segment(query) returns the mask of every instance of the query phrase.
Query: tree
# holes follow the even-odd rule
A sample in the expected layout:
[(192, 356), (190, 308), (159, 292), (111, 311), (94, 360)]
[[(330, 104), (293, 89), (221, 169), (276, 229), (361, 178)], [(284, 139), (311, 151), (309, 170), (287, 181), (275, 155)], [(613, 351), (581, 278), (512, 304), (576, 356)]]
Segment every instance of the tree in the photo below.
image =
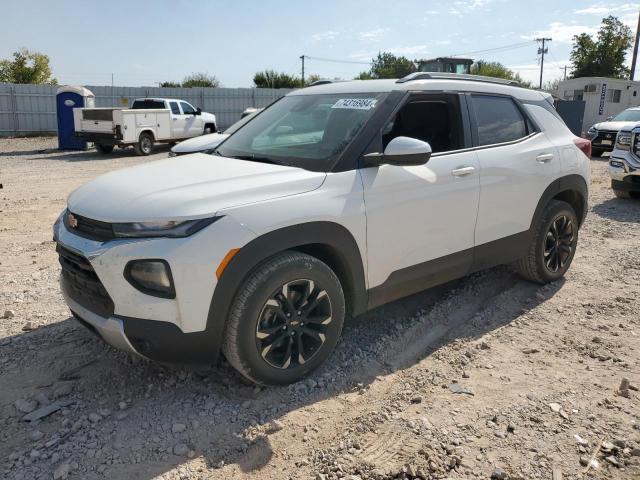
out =
[(634, 37), (630, 28), (622, 23), (619, 19), (613, 16), (608, 16), (602, 20), (602, 23), (595, 39), (585, 33), (574, 36), (574, 43), (571, 54), (572, 70), (572, 77), (599, 76), (617, 78), (628, 78), (630, 69), (624, 65), (626, 53), (633, 43)]
[(376, 58), (372, 59), (370, 71), (362, 72), (355, 78), (360, 80), (377, 79), (386, 79), (401, 78), (417, 70), (416, 63), (403, 56), (397, 56), (388, 52), (379, 52)]
[(52, 73), (49, 63), (50, 61), (47, 55), (36, 52), (32, 52), (24, 48), (13, 53), (13, 60), (0, 60), (0, 81), (4, 82), (24, 84), (57, 84), (57, 80), (51, 77)]
[(517, 82), (522, 86), (530, 88), (532, 87), (531, 83), (523, 80), (519, 74), (509, 69), (500, 63), (482, 60), (473, 63), (469, 72), (474, 75), (479, 75), (510, 80)]
[(179, 88), (183, 85), (180, 84), (180, 82), (168, 81), (164, 81), (166, 82), (161, 82), (159, 83), (159, 87), (168, 88)]
[(253, 80), (254, 83), (257, 88), (299, 88), (303, 86), (301, 78), (282, 72), (278, 72), (269, 69), (255, 73)]
[(322, 77), (320, 75), (316, 74), (310, 74), (305, 80), (305, 85), (310, 85), (310, 84), (315, 82), (321, 80)]
[(209, 87), (214, 88), (219, 87), (220, 83), (217, 78), (213, 75), (209, 75), (205, 73), (194, 73), (190, 75), (185, 77), (182, 83), (182, 88), (201, 87)]
[(559, 83), (562, 79), (559, 77), (553, 80), (548, 80), (544, 82), (542, 90), (552, 94), (556, 94), (558, 89)]

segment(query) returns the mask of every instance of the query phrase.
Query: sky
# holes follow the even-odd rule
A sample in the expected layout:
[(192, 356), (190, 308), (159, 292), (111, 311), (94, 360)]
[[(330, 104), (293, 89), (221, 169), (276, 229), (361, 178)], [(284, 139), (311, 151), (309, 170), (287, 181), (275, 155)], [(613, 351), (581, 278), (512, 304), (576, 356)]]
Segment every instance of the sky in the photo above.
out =
[(562, 77), (569, 58), (573, 34), (597, 32), (601, 19), (610, 14), (617, 16), (635, 32), (640, 3), (611, 0), (606, 3), (568, 0), (464, 0), (442, 1), (416, 0), (325, 0), (319, 1), (265, 0), (178, 0), (166, 1), (118, 0), (102, 1), (0, 0), (2, 27), (0, 31), (0, 58), (7, 58), (21, 46), (49, 55), (54, 75), (61, 84), (110, 85), (112, 80), (116, 86), (153, 86), (162, 81), (179, 81), (192, 72), (205, 72), (216, 76), (224, 87), (251, 87), (254, 73), (267, 68), (300, 75), (300, 55), (307, 55), (305, 74), (318, 74), (324, 78), (351, 78), (370, 67), (366, 64), (381, 50), (415, 59), (454, 55), (500, 62), (517, 72), (525, 79), (538, 83), (539, 59), (535, 37), (550, 37), (549, 52), (545, 57), (544, 82)]

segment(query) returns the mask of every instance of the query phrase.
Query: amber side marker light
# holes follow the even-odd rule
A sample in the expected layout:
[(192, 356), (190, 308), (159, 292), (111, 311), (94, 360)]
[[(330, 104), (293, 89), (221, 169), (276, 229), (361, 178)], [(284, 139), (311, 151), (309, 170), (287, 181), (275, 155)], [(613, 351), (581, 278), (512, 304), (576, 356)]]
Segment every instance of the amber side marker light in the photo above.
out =
[(240, 250), (239, 248), (235, 248), (228, 251), (228, 252), (222, 260), (216, 270), (216, 276), (219, 280), (222, 275), (224, 271), (228, 264), (232, 259), (239, 251)]

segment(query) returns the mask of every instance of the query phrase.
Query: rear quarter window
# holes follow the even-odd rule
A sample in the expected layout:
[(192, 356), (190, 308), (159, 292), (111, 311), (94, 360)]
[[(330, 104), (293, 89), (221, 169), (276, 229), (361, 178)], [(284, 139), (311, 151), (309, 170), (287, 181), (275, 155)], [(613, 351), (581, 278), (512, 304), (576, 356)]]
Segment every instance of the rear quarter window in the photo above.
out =
[(514, 141), (518, 140), (528, 135), (528, 131), (532, 128), (530, 127), (512, 98), (486, 95), (472, 95), (478, 133), (478, 142), (480, 146), (490, 145)]
[(143, 100), (135, 100), (131, 108), (134, 109), (166, 109), (164, 101), (153, 100), (149, 99)]

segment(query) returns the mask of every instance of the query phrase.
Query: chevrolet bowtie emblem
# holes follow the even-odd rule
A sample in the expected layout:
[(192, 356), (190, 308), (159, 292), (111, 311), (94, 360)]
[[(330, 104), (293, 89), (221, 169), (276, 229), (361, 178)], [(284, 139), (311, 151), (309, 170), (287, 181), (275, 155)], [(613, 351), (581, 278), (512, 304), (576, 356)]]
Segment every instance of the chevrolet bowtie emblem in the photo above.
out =
[(78, 224), (78, 220), (77, 219), (74, 215), (70, 213), (67, 218), (68, 224), (71, 228), (77, 228)]

